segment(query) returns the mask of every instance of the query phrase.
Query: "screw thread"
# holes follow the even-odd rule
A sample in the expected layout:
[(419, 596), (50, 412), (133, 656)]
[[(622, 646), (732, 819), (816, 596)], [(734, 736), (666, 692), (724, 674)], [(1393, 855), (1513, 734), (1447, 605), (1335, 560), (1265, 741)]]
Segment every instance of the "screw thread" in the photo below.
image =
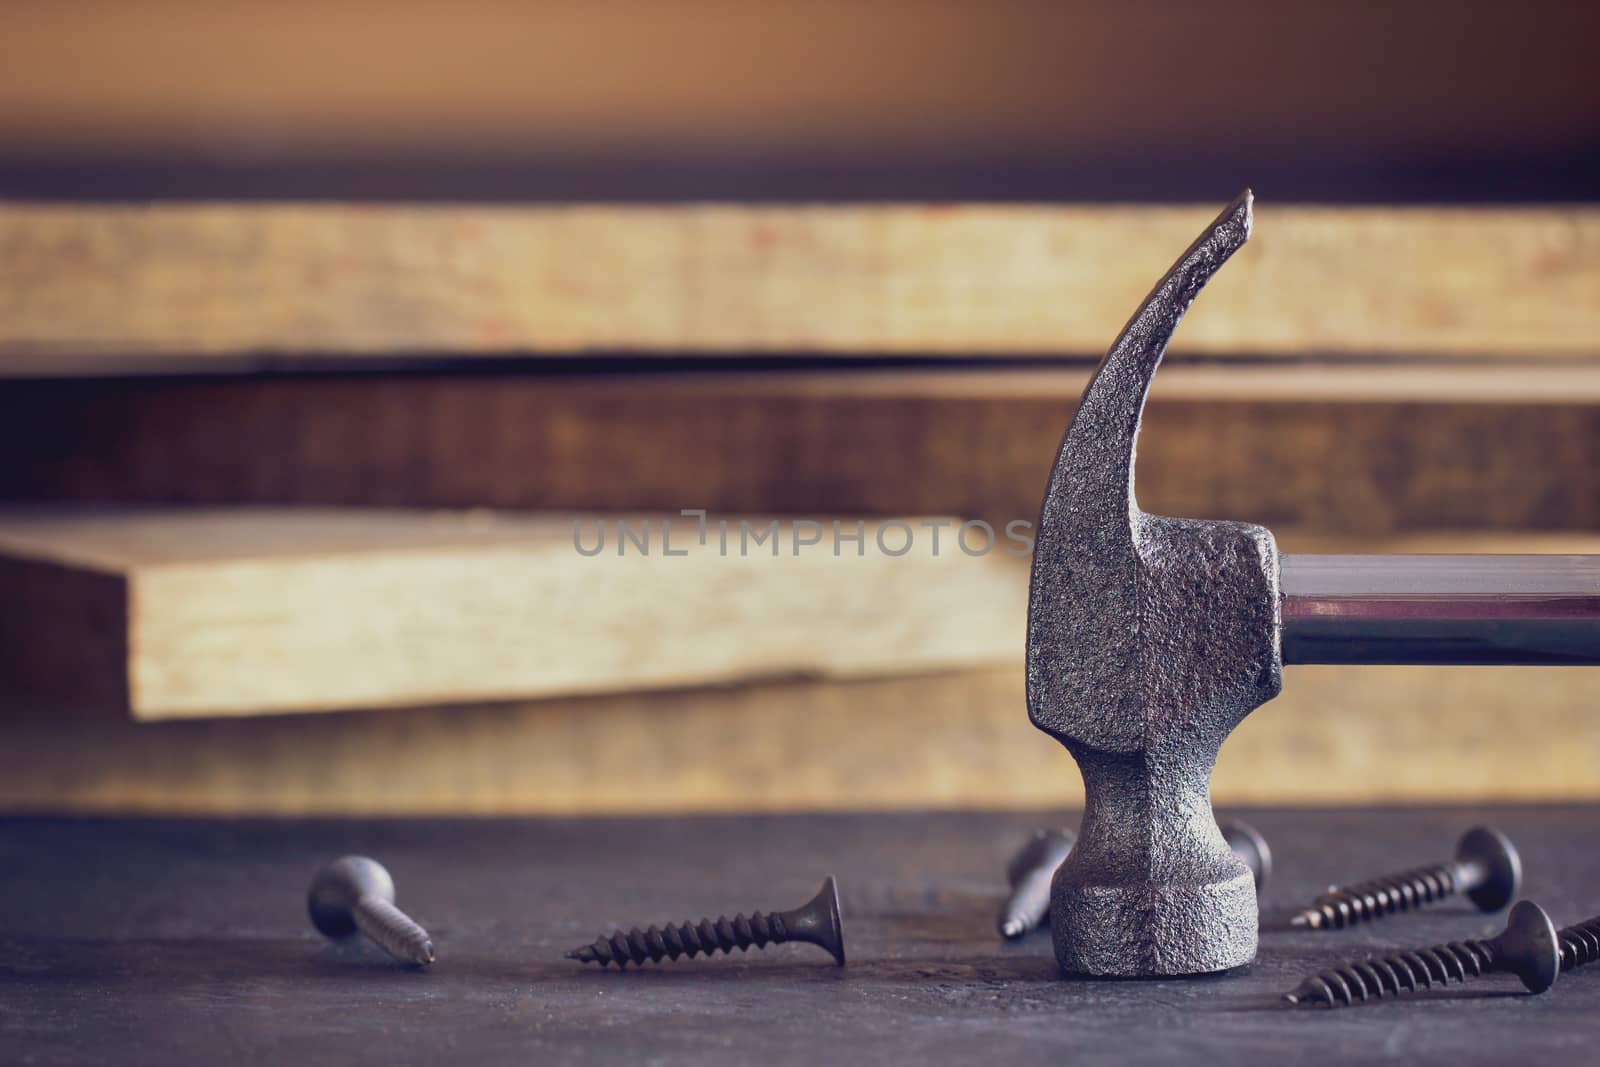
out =
[(1451, 983), (1464, 981), (1501, 969), (1498, 953), (1490, 942), (1469, 940), (1371, 958), (1360, 962), (1350, 962), (1307, 978), (1284, 998), (1292, 1004), (1323, 1005), (1333, 1008)]
[(1320, 929), (1337, 929), (1435, 903), (1460, 891), (1462, 887), (1459, 871), (1454, 864), (1436, 864), (1328, 890), (1290, 920), (1294, 925)]
[(1595, 917), (1578, 924), (1564, 928), (1557, 934), (1562, 972), (1600, 960), (1600, 917)]
[(621, 970), (630, 962), (641, 965), (647, 960), (659, 962), (664, 958), (692, 957), (701, 953), (709, 955), (718, 950), (731, 954), (734, 949), (747, 950), (752, 945), (763, 947), (788, 941), (789, 935), (781, 915), (756, 912), (746, 918), (742, 913), (731, 920), (720, 916), (714, 922), (704, 918), (697, 924), (685, 923), (659, 928), (653, 925), (642, 931), (636, 927), (626, 932), (619, 931), (567, 953), (567, 957), (584, 963), (597, 962), (603, 967), (614, 962)]
[(395, 959), (424, 967), (434, 961), (434, 947), (427, 932), (390, 902), (375, 896), (367, 896), (358, 901), (352, 912), (352, 917), (359, 929)]

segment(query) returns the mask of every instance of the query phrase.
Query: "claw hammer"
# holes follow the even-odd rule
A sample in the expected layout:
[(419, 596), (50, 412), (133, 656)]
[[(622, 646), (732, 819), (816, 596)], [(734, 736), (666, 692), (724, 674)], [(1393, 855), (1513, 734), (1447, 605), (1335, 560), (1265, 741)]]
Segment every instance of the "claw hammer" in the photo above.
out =
[(1140, 511), (1134, 495), (1135, 446), (1147, 393), (1175, 327), (1201, 288), (1251, 234), (1253, 197), (1246, 190), (1217, 217), (1159, 281), (1097, 367), (1063, 439), (1043, 500), (1032, 567), (1026, 658), (1027, 699), (1032, 723), (1061, 741), (1080, 767), (1087, 797), (1077, 844), (1054, 876), (1050, 912), (1055, 953), (1063, 972), (1099, 976), (1155, 976), (1216, 972), (1249, 963), (1257, 951), (1258, 914), (1252, 875), (1228, 848), (1211, 810), (1208, 781), (1221, 745), (1246, 714), (1280, 693), (1284, 663), (1479, 664), (1600, 664), (1600, 556), (1280, 556), (1269, 530), (1246, 523), (1162, 517)]

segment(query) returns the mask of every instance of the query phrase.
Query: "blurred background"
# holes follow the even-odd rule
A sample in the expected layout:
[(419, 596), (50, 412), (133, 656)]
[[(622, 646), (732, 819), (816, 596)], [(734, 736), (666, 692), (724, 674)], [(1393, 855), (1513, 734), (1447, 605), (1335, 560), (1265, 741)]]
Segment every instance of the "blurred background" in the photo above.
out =
[[(209, 813), (480, 813), (1056, 806), (1082, 798), (1072, 760), (1026, 720), (1021, 673), (1027, 568), (1005, 531), (1035, 518), (1050, 462), (1090, 370), (1145, 291), (1223, 204), (1247, 185), (1257, 194), (1256, 235), (1194, 306), (1157, 381), (1140, 447), (1139, 502), (1153, 512), (1265, 522), (1286, 551), (1600, 552), (1600, 97), (1594, 62), (1600, 7), (1567, 2), (1409, 3), (726, 2), (22, 3), (0, 15), (0, 810)], [(1299, 667), (1224, 749), (1213, 787), (1222, 804), (1600, 797), (1594, 670)]]

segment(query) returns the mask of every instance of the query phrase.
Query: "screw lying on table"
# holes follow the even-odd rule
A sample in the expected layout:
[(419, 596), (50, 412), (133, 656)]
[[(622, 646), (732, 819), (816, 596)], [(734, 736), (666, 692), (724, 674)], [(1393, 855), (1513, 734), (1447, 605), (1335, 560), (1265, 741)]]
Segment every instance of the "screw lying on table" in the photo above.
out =
[(1036, 831), (1012, 859), (1007, 868), (1008, 883), (1013, 888), (1003, 905), (997, 923), (999, 932), (1007, 939), (1019, 938), (1042, 923), (1048, 914), (1051, 883), (1055, 871), (1071, 850), (1076, 837), (1068, 830), (1040, 829)]
[(1272, 870), (1272, 855), (1265, 839), (1254, 827), (1240, 820), (1221, 820), (1219, 827), (1232, 852), (1250, 869), (1258, 893), (1264, 889)]
[(1512, 909), (1506, 929), (1494, 939), (1460, 941), (1348, 963), (1306, 979), (1283, 998), (1293, 1005), (1323, 1004), (1331, 1008), (1449, 983), (1465, 981), (1487, 973), (1504, 972), (1514, 973), (1531, 993), (1541, 994), (1553, 984), (1563, 968), (1563, 957), (1555, 928), (1545, 911), (1529, 901), (1521, 901)]
[(434, 946), (427, 932), (396, 907), (394, 882), (384, 867), (373, 859), (360, 856), (346, 856), (326, 864), (316, 872), (308, 896), (308, 908), (311, 920), (321, 933), (330, 938), (344, 938), (359, 930), (397, 960), (417, 966), (426, 966), (434, 962)]
[(1463, 834), (1452, 862), (1417, 868), (1342, 887), (1332, 888), (1290, 919), (1292, 925), (1321, 929), (1338, 928), (1431, 904), (1462, 891), (1483, 911), (1492, 912), (1504, 907), (1515, 897), (1521, 881), (1521, 863), (1516, 849), (1504, 835), (1488, 827), (1476, 827)]
[(709, 954), (719, 949), (730, 954), (736, 948), (747, 950), (752, 945), (759, 947), (793, 941), (814, 944), (826, 949), (841, 966), (845, 959), (839, 903), (834, 877), (827, 876), (815, 897), (800, 908), (779, 913), (754, 912), (748, 919), (741, 914), (731, 920), (721, 916), (714, 922), (703, 918), (698, 924), (687, 923), (618, 932), (566, 953), (568, 958), (585, 963), (596, 962), (603, 966), (614, 961), (621, 970), (630, 962), (641, 965), (648, 959), (659, 963), (663, 958)]
[[(1048, 915), (1051, 883), (1055, 871), (1070, 851), (1075, 840), (1074, 835), (1067, 830), (1038, 830), (1010, 861), (1007, 872), (1012, 891), (1002, 907), (997, 924), (999, 932), (1007, 939), (1015, 939), (1040, 926)], [(1251, 870), (1257, 891), (1262, 889), (1271, 871), (1271, 852), (1265, 840), (1257, 830), (1242, 821), (1228, 820), (1220, 823), (1220, 829), (1231, 850)]]

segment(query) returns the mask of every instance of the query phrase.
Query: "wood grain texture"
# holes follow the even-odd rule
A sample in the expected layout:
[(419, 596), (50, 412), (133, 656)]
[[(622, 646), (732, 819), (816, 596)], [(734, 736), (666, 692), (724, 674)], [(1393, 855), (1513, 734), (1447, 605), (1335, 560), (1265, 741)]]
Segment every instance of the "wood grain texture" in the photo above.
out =
[[(734, 525), (725, 543), (714, 525), (702, 546), (693, 519), (541, 516), (235, 510), (223, 512), (0, 512), (0, 609), (14, 638), (3, 653), (8, 675), (38, 680), (42, 664), (77, 662), (59, 704), (82, 698), (78, 678), (99, 677), (108, 689), (127, 688), (127, 712), (144, 719), (450, 703), (723, 683), (772, 676), (862, 677), (1008, 662), (1021, 645), (1027, 545), (996, 545), (974, 530), (961, 552), (951, 523), (940, 546), (918, 518), (890, 525), (845, 522), (835, 543), (832, 525), (758, 518)], [(90, 612), (81, 602), (95, 577), (111, 580), (122, 595), (114, 611)], [(27, 603), (42, 600), (53, 605), (60, 624), (34, 630)]]
[[(854, 678), (1006, 665), (1021, 673), (1028, 545), (975, 531), (964, 542), (949, 519), (861, 525), (862, 543), (834, 540), (831, 520), (809, 527), (760, 519), (730, 523), (725, 549), (715, 523), (702, 547), (693, 520), (655, 516), (643, 552), (614, 518), (593, 517), (577, 527), (580, 543), (592, 550), (605, 523), (606, 547), (591, 557), (577, 551), (572, 517), (485, 513), (238, 510), (3, 511), (0, 522), (0, 679), (15, 704), (94, 706), (151, 720), (446, 704), (658, 689), (779, 677)], [(1600, 544), (1593, 535), (1444, 535), (1343, 539), (1285, 531), (1284, 551), (1595, 552)], [(847, 538), (858, 530), (853, 519), (839, 524)], [(636, 516), (628, 528), (638, 535), (648, 527)]]
[[(308, 205), (69, 206), (0, 203), (0, 260), (10, 281), (0, 292), (0, 371), (21, 374), (271, 368), (285, 360), (403, 359), (408, 356), (617, 353), (951, 355), (1099, 354), (1110, 344), (1132, 308), (1215, 211), (1215, 207), (428, 207)], [(1587, 208), (1507, 210), (1317, 208), (1265, 205), (1258, 211), (1257, 236), (1201, 299), (1175, 340), (1174, 355), (1386, 355), (1593, 357), (1597, 295), (1600, 291), (1600, 211)]]
[[(872, 372), (817, 374), (490, 375), (297, 377), (249, 380), (12, 381), (0, 392), (0, 499), (23, 501), (541, 509), (586, 512), (703, 507), (730, 514), (954, 514), (1004, 522), (1035, 518), (1051, 462), (1087, 377), (1082, 368), (1031, 372)], [(1600, 375), (1592, 368), (1430, 367), (1262, 368), (1230, 367), (1171, 367), (1158, 376), (1140, 442), (1139, 496), (1156, 513), (1245, 520), (1339, 534), (1446, 528), (1594, 530), (1600, 522)]]
[[(776, 683), (487, 706), (399, 709), (371, 715), (347, 714), (135, 723), (104, 715), (13, 715), (0, 722), (0, 810), (262, 814), (482, 814), (1034, 807), (1081, 804), (1081, 779), (1067, 752), (1027, 721), (1021, 668), (844, 682)], [(1600, 798), (1600, 718), (1593, 713), (1594, 670), (1520, 668), (1292, 667), (1282, 696), (1251, 715), (1224, 747), (1212, 783), (1217, 803), (1349, 803)]]

